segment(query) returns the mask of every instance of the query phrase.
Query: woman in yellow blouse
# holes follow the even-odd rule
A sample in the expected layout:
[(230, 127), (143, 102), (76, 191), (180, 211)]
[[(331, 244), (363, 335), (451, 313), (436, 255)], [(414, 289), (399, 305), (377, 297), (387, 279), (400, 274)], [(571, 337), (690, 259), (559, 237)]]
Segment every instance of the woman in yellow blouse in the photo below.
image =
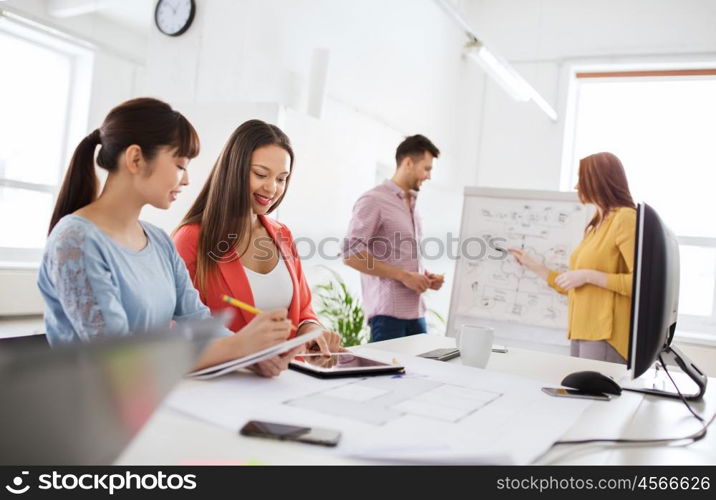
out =
[(560, 273), (550, 269), (519, 249), (509, 249), (519, 263), (537, 274), (558, 292), (568, 296), (568, 337), (571, 341), (571, 355), (613, 362), (624, 363), (627, 356), (629, 334), (635, 236), (636, 212), (624, 169), (619, 159), (613, 154), (604, 152), (591, 155), (582, 159), (579, 166), (579, 180), (576, 187), (581, 203), (596, 205), (596, 213), (587, 226), (582, 240), (571, 256), (568, 271)]

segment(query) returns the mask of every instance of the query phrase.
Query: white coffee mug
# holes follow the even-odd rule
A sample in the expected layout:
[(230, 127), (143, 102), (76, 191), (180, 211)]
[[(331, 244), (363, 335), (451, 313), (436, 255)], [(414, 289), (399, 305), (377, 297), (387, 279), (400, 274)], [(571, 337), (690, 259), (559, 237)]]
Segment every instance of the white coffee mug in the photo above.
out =
[(488, 362), (491, 353), (494, 336), (494, 329), (490, 327), (466, 324), (461, 326), (457, 333), (456, 340), (457, 347), (460, 351), (460, 356), (463, 364), (474, 367), (485, 368)]

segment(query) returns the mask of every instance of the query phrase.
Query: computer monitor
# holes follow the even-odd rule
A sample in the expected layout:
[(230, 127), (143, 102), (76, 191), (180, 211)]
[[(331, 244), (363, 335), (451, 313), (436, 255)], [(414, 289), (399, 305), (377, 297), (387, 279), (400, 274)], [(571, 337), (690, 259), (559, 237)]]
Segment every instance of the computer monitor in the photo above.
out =
[(87, 344), (64, 345), (51, 350), (41, 336), (19, 342), (0, 341), (0, 395), (2, 422), (0, 429), (0, 465), (107, 465), (112, 463), (145, 423), (167, 394), (193, 366), (201, 351), (224, 324), (222, 317), (190, 322), (183, 322), (170, 329), (160, 329), (129, 336), (100, 338)]
[[(659, 360), (675, 362), (698, 386), (697, 393), (683, 394), (686, 399), (698, 400), (704, 396), (707, 380), (706, 375), (694, 365), (685, 354), (672, 344), (677, 321), (680, 273), (679, 246), (675, 237), (652, 207), (645, 203), (640, 203), (637, 208), (637, 217), (629, 347), (627, 363), (634, 380), (642, 375)], [(669, 397), (680, 397), (677, 393), (654, 389), (629, 389)]]

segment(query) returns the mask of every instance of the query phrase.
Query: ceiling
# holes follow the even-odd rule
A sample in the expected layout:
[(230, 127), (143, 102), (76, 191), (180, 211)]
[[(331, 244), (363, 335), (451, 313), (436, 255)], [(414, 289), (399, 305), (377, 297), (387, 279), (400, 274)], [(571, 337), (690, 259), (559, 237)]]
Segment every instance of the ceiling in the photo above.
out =
[(58, 18), (69, 18), (81, 16), (94, 15), (102, 17), (112, 22), (123, 26), (134, 31), (148, 33), (152, 27), (156, 0), (44, 0), (48, 15)]
[(145, 32), (152, 28), (153, 24), (154, 11), (156, 3), (156, 0), (105, 0), (106, 5), (97, 13), (104, 17), (121, 24), (123, 24), (133, 29)]

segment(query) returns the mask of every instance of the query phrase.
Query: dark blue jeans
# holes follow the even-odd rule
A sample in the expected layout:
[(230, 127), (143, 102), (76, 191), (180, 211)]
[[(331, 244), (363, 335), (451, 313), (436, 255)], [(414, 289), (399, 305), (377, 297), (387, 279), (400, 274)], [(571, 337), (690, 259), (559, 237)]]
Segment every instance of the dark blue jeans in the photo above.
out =
[(379, 315), (372, 317), (369, 321), (369, 325), (371, 329), (371, 333), (370, 342), (375, 342), (408, 336), (427, 332), (426, 323), (425, 318), (409, 319), (401, 319), (383, 315)]

